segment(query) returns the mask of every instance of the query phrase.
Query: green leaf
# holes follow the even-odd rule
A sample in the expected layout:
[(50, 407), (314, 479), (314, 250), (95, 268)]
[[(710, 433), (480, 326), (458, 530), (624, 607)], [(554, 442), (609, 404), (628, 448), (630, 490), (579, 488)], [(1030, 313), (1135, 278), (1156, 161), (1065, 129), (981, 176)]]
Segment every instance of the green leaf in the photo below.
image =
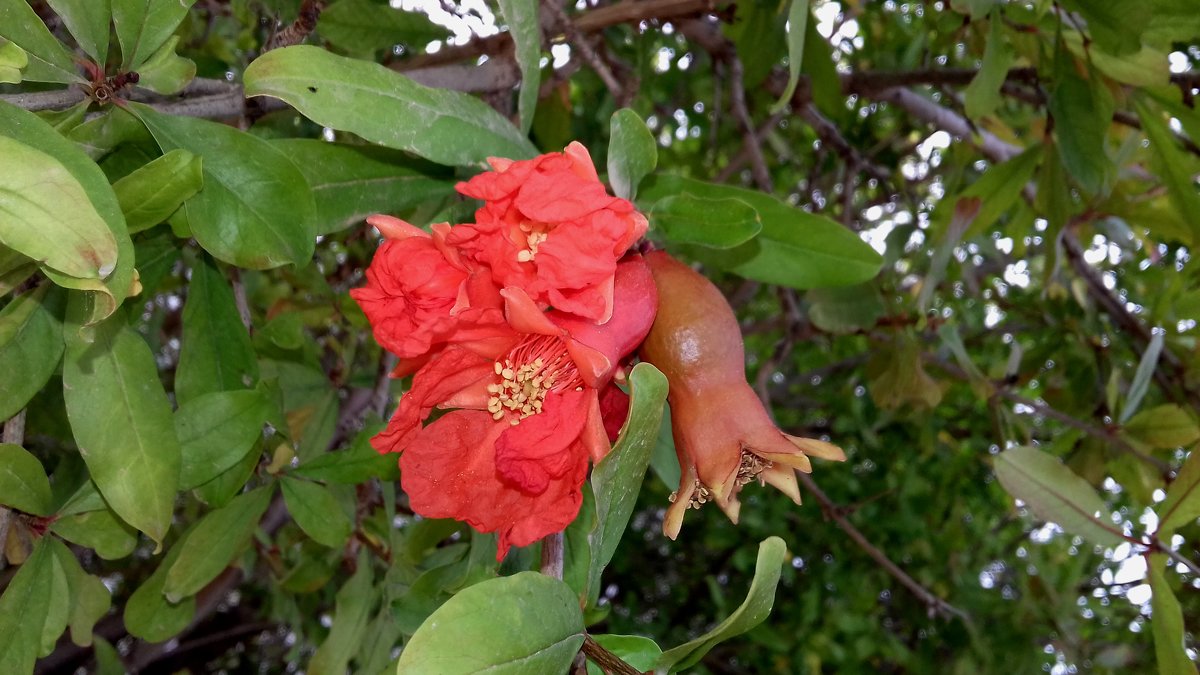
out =
[[(653, 670), (656, 661), (662, 656), (662, 649), (652, 640), (641, 636), (601, 634), (592, 636), (597, 643), (620, 658), (634, 668), (644, 672)], [(605, 675), (597, 665), (589, 661), (587, 665), (588, 675)]]
[(49, 515), (53, 510), (50, 486), (41, 462), (33, 455), (18, 445), (0, 443), (0, 504), (23, 512), (41, 516)]
[(789, 5), (787, 31), (788, 60), (789, 74), (787, 85), (782, 95), (772, 108), (772, 112), (777, 112), (783, 109), (790, 101), (794, 93), (799, 80), (805, 51), (805, 45), (809, 15), (809, 0), (791, 0)]
[(1000, 482), (1010, 495), (1025, 502), (1036, 517), (1059, 524), (1068, 534), (1080, 536), (1095, 544), (1115, 546), (1125, 541), (1118, 529), (1109, 524), (1104, 503), (1089, 484), (1051, 455), (1032, 447), (1018, 446), (1004, 451), (995, 458), (994, 470)]
[(173, 33), (196, 0), (110, 0), (112, 4), (112, 16), (122, 53), (122, 67), (126, 70), (136, 70), (152, 56)]
[(1164, 345), (1164, 334), (1161, 330), (1154, 332), (1140, 360), (1127, 394), (1125, 404), (1118, 419), (1119, 423), (1123, 424), (1133, 416), (1147, 392)]
[(174, 94), (180, 91), (196, 77), (196, 64), (191, 60), (180, 56), (175, 52), (180, 37), (172, 35), (137, 71), (139, 75), (139, 87), (164, 95)]
[(710, 184), (686, 178), (659, 174), (651, 177), (643, 184), (641, 199), (647, 204), (686, 192), (711, 199), (733, 198), (745, 202), (756, 210), (762, 223), (762, 230), (757, 237), (735, 248), (720, 251), (689, 249), (692, 254), (707, 264), (759, 281), (802, 289), (858, 284), (873, 278), (882, 266), (882, 257), (854, 233), (829, 219), (800, 210), (763, 193), (729, 186)]
[(607, 165), (608, 179), (616, 196), (631, 200), (636, 197), (637, 188), (642, 179), (657, 167), (657, 146), (652, 134), (641, 117), (633, 109), (623, 108), (614, 112), (610, 120), (610, 134)]
[(1182, 608), (1170, 587), (1164, 573), (1168, 567), (1166, 554), (1156, 553), (1149, 556), (1147, 561), (1149, 581), (1152, 593), (1151, 600), (1152, 617), (1151, 624), (1159, 675), (1195, 675), (1198, 670), (1185, 650), (1184, 623)]
[(19, 84), (22, 80), (22, 70), (27, 67), (29, 60), (27, 53), (14, 43), (6, 41), (0, 38), (0, 84)]
[(1200, 429), (1192, 415), (1175, 404), (1165, 404), (1140, 412), (1124, 424), (1123, 431), (1135, 439), (1154, 448), (1173, 448), (1189, 445), (1200, 439)]
[(993, 113), (1002, 100), (1001, 87), (1016, 56), (1004, 36), (1002, 14), (998, 10), (993, 12), (990, 21), (990, 33), (987, 39), (980, 69), (976, 75), (963, 91), (965, 111), (971, 119), (976, 120)]
[(710, 199), (685, 192), (676, 196), (666, 197), (657, 201), (649, 214), (650, 226), (671, 241), (684, 244), (696, 244), (710, 248), (723, 249), (734, 248), (756, 237), (763, 228), (757, 211), (745, 202), (735, 198)]
[(331, 3), (321, 14), (316, 28), (321, 36), (335, 45), (351, 53), (370, 57), (376, 50), (392, 48), (400, 43), (415, 47), (423, 47), (430, 42), (448, 37), (446, 29), (433, 23), (422, 13), (403, 10), (368, 0), (340, 0)]
[(1200, 451), (1192, 449), (1176, 477), (1167, 490), (1165, 501), (1158, 507), (1159, 521), (1158, 535), (1160, 539), (1169, 540), (1172, 533), (1179, 527), (1190, 523), (1200, 517)]
[(1145, 11), (1145, 7), (1138, 3), (1125, 3), (1108, 0), (1066, 0), (1067, 6), (1080, 12), (1086, 22), (1087, 33), (1106, 51), (1113, 54), (1121, 54), (1137, 50), (1141, 43), (1141, 35), (1148, 25), (1152, 13)]
[(827, 115), (836, 115), (844, 111), (845, 98), (842, 92), (841, 80), (834, 57), (834, 48), (820, 33), (817, 28), (818, 22), (814, 20), (811, 14), (806, 21), (806, 31), (802, 64), (802, 71), (809, 79), (813, 100), (819, 109)]
[(596, 498), (597, 527), (588, 537), (591, 553), (588, 597), (594, 599), (599, 593), (601, 573), (613, 556), (625, 530), (636, 503), (658, 436), (668, 389), (667, 378), (650, 363), (638, 363), (630, 373), (631, 397), (629, 414), (622, 428), (617, 442), (610, 453), (596, 465), (592, 472), (591, 485)]
[(164, 596), (164, 588), (169, 571), (175, 564), (193, 532), (199, 528), (197, 523), (174, 544), (148, 578), (130, 596), (125, 606), (123, 616), (124, 624), (129, 633), (150, 643), (163, 642), (183, 631), (191, 623), (196, 611), (196, 598), (188, 597), (177, 603), (171, 603)]
[(250, 541), (264, 512), (270, 503), (273, 486), (265, 486), (237, 496), (228, 505), (210, 512), (201, 519), (181, 546), (179, 556), (170, 567), (162, 591), (168, 602), (175, 603), (198, 592), (221, 573)]
[(329, 635), (317, 650), (309, 664), (307, 671), (309, 675), (343, 675), (346, 671), (349, 660), (358, 651), (375, 599), (373, 592), (371, 564), (364, 550), (360, 554), (355, 574), (338, 590), (333, 623)]
[(84, 299), (73, 293), (68, 304), (63, 386), (67, 413), (75, 439), (91, 475), (108, 504), (123, 519), (161, 544), (172, 519), (180, 469), (180, 450), (172, 422), (170, 404), (160, 383), (155, 358), (144, 339), (117, 315), (100, 324), (85, 338), (80, 331), (86, 311)]
[(299, 169), (270, 143), (226, 125), (193, 118), (163, 114), (141, 104), (130, 104), (131, 109), (141, 118), (163, 150), (185, 149), (203, 158), (204, 189), (184, 204), (183, 211), (197, 241), (217, 258), (240, 267), (266, 269), (288, 264), (304, 265), (309, 261), (314, 249), (316, 208), (310, 188)]
[(323, 545), (333, 548), (342, 548), (354, 532), (354, 525), (331, 492), (324, 486), (315, 483), (284, 476), (282, 480), (282, 491), (289, 511), (298, 526), (314, 540)]
[(499, 5), (515, 47), (515, 57), (521, 72), (521, 82), (518, 97), (518, 108), (521, 132), (528, 134), (532, 124), (538, 100), (541, 68), (542, 38), (539, 17), (539, 0), (499, 0)]
[(59, 286), (94, 292), (88, 323), (95, 323), (111, 315), (132, 290), (134, 269), (134, 249), (115, 195), (102, 170), (79, 148), (34, 114), (0, 101), (0, 128), (7, 137), (54, 157), (83, 188), (91, 205), (104, 221), (117, 244), (116, 266), (103, 282), (94, 278), (82, 278), (66, 275), (46, 267), (45, 272)]
[(933, 218), (938, 225), (933, 228), (937, 237), (942, 237), (949, 225), (960, 212), (961, 204), (966, 200), (979, 199), (978, 211), (963, 234), (962, 239), (971, 239), (986, 231), (1003, 215), (1009, 212), (1018, 201), (1022, 191), (1031, 178), (1043, 155), (1035, 146), (1004, 162), (991, 166), (976, 180), (954, 198), (941, 200)]
[(23, 72), (24, 79), (29, 81), (61, 83), (69, 84), (84, 81), (77, 72), (72, 57), (65, 47), (53, 35), (25, 0), (0, 0), (0, 36), (20, 47), (28, 55), (28, 63)]
[(85, 572), (72, 552), (60, 541), (52, 537), (48, 537), (55, 560), (65, 578), (66, 586), (64, 597), (69, 600), (69, 613), (66, 624), (70, 626), (71, 640), (77, 645), (85, 647), (92, 645), (92, 632), (96, 622), (106, 614), (111, 606), (111, 594), (100, 579)]
[(67, 628), (70, 618), (72, 597), (70, 585), (63, 566), (58, 562), (54, 549), (59, 547), (66, 548), (63, 543), (50, 539), (45, 545), (48, 550), (48, 562), (52, 576), (46, 618), (41, 629), (38, 651), (39, 658), (47, 656), (52, 652), (58, 639)]
[(1092, 194), (1098, 194), (1104, 189), (1112, 171), (1112, 162), (1106, 151), (1106, 137), (1111, 123), (1114, 104), (1110, 93), (1096, 77), (1088, 82), (1071, 71), (1060, 73), (1057, 85), (1051, 93), (1048, 107), (1054, 120), (1059, 151), (1065, 167), (1083, 189)]
[(381, 65), (337, 56), (315, 47), (299, 45), (273, 50), (260, 57), (247, 68), (244, 79), (246, 96), (271, 96), (285, 101), (318, 124), (354, 133), (369, 141), (412, 152), (441, 164), (454, 165), (480, 164), (490, 155), (523, 160), (536, 154), (535, 148), (517, 128), (480, 100), (465, 94), (422, 86)]
[(826, 289), (815, 289), (805, 293), (805, 300), (809, 308), (809, 317), (815, 326), (823, 331), (835, 334), (849, 334), (873, 328), (878, 320), (884, 313), (884, 308), (877, 289), (872, 283), (863, 285)]
[(51, 530), (68, 541), (93, 550), (101, 558), (107, 560), (117, 560), (130, 555), (137, 546), (137, 532), (102, 503), (101, 509), (61, 516), (51, 525)]
[(108, 642), (102, 638), (96, 638), (94, 646), (94, 657), (96, 661), (96, 670), (94, 675), (126, 675), (125, 667), (117, 650)]
[(62, 20), (79, 45), (96, 63), (104, 64), (108, 54), (110, 38), (110, 24), (112, 15), (110, 0), (48, 0), (48, 4)]
[(0, 382), (0, 419), (6, 420), (16, 414), (44, 387), (59, 365), (63, 351), (61, 315), (63, 305), (61, 292), (50, 293), (50, 285), (44, 285), (35, 291), (23, 294), (14, 299), (0, 311), (0, 363), (5, 364), (5, 376)]
[(164, 221), (179, 208), (182, 203), (197, 193), (203, 187), (202, 160), (186, 150), (172, 150), (122, 178), (112, 185), (126, 219), (128, 229), (131, 234), (143, 231)]
[(0, 153), (11, 165), (0, 177), (0, 233), (1, 243), (62, 273), (76, 277), (102, 279), (115, 270), (118, 253), (117, 241), (103, 219), (92, 205), (85, 190), (64, 166), (52, 156), (5, 136), (0, 136)]
[(175, 381), (176, 400), (183, 405), (207, 393), (244, 389), (254, 386), (258, 379), (259, 371), (249, 334), (239, 315), (232, 289), (213, 261), (206, 256), (200, 256), (191, 267), (191, 280), (182, 316), (182, 337)]
[(717, 644), (748, 631), (763, 622), (771, 612), (786, 550), (783, 540), (777, 537), (769, 537), (760, 544), (754, 576), (745, 600), (731, 615), (706, 634), (687, 643), (664, 652), (656, 664), (656, 673), (663, 673), (680, 671), (694, 666)]
[(1171, 202), (1179, 213), (1191, 227), (1192, 242), (1200, 241), (1200, 224), (1194, 216), (1200, 212), (1200, 194), (1193, 178), (1194, 159), (1184, 153), (1177, 143), (1174, 135), (1165, 124), (1161, 115), (1152, 110), (1140, 97), (1135, 97), (1134, 105), (1142, 124), (1143, 130), (1150, 142), (1150, 149), (1153, 154), (1155, 171), (1165, 183)]
[(263, 456), (263, 447), (261, 442), (255, 444), (250, 451), (236, 464), (209, 481), (197, 487), (193, 492), (200, 501), (215, 508), (227, 505), (243, 488), (253, 474)]
[(310, 139), (278, 139), (270, 142), (297, 165), (308, 181), (317, 203), (317, 235), (328, 234), (362, 222), (367, 216), (379, 213), (396, 214), (455, 195), (452, 175), (437, 165), (415, 159), (404, 153), (386, 148), (333, 143)]
[(327, 375), (319, 369), (294, 362), (263, 360), (263, 379), (278, 378), (279, 385), (283, 391), (284, 410), (287, 416), (287, 433), (295, 442), (297, 455), (303, 464), (326, 450), (334, 431), (339, 405), (338, 392), (331, 384)]
[(563, 582), (534, 572), (522, 572), (515, 575), (489, 580), (466, 588), (440, 607), (410, 639), (401, 654), (397, 669), (401, 675), (452, 675), (485, 672), (501, 675), (566, 672), (583, 640), (583, 620), (577, 597)]
[(173, 422), (181, 445), (182, 461), (180, 475), (180, 489), (189, 490), (209, 481), (238, 464), (255, 446), (261, 435), (269, 410), (268, 398), (257, 390), (214, 391), (196, 397), (179, 407)]
[(393, 454), (382, 454), (374, 450), (366, 440), (380, 429), (376, 427), (365, 431), (363, 435), (353, 443), (348, 450), (321, 454), (302, 464), (291, 472), (294, 475), (314, 480), (350, 484), (358, 484), (374, 478), (386, 480), (396, 480), (399, 475), (397, 457)]
[(121, 143), (136, 142), (144, 139), (148, 142), (153, 142), (145, 126), (133, 115), (122, 108), (111, 107), (90, 120), (86, 120), (65, 134), (93, 161), (98, 161), (110, 153)]
[(33, 552), (19, 568), (0, 597), (0, 672), (18, 674), (32, 673), (50, 608), (55, 569), (48, 538), (41, 538), (35, 546)]

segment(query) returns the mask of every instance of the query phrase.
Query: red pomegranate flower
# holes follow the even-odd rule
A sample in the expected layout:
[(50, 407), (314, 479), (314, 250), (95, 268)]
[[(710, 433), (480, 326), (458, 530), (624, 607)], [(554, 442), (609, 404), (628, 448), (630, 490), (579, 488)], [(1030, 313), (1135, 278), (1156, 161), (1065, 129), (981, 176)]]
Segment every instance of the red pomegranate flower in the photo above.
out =
[[(514, 329), (508, 347), (491, 358), (452, 344), (416, 373), (411, 390), (405, 394), (387, 429), (372, 440), (377, 450), (401, 452), (401, 480), (414, 511), (428, 517), (462, 519), (481, 532), (499, 532), (498, 558), (503, 558), (511, 545), (523, 546), (564, 528), (578, 515), (589, 458), (599, 461), (610, 448), (598, 392), (609, 383), (620, 359), (638, 347), (651, 327), (657, 300), (653, 279), (644, 261), (638, 256), (617, 265), (613, 298), (616, 309), (611, 320), (601, 325), (558, 311), (543, 312), (523, 289), (505, 288), (506, 316)], [(422, 429), (421, 425), (435, 407), (455, 409)]]
[(457, 226), (447, 236), (448, 243), (461, 249), (465, 256), (490, 268), (498, 285), (523, 289), (540, 308), (550, 307), (603, 324), (613, 313), (613, 277), (618, 259), (647, 231), (647, 220), (630, 202), (608, 195), (597, 175), (586, 147), (572, 142), (563, 153), (550, 153), (525, 161), (491, 159), (493, 169), (456, 186), (460, 193), (486, 202), (476, 214), (476, 223)]

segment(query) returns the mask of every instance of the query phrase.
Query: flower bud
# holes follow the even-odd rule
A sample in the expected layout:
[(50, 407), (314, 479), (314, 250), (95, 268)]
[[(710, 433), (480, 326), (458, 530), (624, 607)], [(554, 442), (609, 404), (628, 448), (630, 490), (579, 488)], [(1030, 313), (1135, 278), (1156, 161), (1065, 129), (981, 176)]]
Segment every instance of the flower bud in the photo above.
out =
[(656, 319), (640, 351), (640, 358), (656, 366), (668, 379), (674, 441), (681, 468), (681, 483), (671, 502), (664, 524), (664, 533), (673, 540), (678, 534), (686, 510), (714, 501), (736, 525), (740, 507), (738, 492), (749, 482), (769, 483), (800, 504), (799, 491), (794, 471), (812, 472), (808, 456), (844, 461), (842, 449), (822, 441), (791, 436), (780, 431), (746, 380), (744, 346), (738, 322), (721, 292), (706, 278), (660, 250), (646, 255), (658, 291), (659, 305)]

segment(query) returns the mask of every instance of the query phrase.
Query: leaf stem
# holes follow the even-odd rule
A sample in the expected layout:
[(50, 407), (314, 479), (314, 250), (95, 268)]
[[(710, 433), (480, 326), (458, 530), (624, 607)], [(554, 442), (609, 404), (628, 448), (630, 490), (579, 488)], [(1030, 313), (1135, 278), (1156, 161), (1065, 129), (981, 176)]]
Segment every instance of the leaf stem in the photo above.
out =
[(589, 635), (585, 633), (581, 651), (607, 675), (646, 675), (602, 646)]

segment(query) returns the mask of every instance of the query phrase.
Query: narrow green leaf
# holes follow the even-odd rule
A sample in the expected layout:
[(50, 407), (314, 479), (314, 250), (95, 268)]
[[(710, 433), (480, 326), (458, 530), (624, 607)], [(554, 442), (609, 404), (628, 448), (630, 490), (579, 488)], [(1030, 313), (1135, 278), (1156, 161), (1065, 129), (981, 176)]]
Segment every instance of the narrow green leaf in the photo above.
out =
[(200, 256), (191, 267), (191, 280), (182, 316), (182, 335), (179, 362), (176, 372), (175, 391), (177, 400), (182, 406), (204, 394), (250, 388), (257, 382), (259, 371), (249, 334), (239, 315), (232, 289), (213, 261), (206, 256)]
[(269, 403), (265, 395), (256, 390), (214, 391), (189, 400), (176, 411), (174, 419), (175, 428), (181, 446), (182, 460), (180, 475), (180, 489), (189, 490), (209, 481), (235, 466), (253, 449), (260, 438), (268, 415)]
[(0, 443), (0, 504), (30, 514), (46, 516), (52, 513), (52, 496), (48, 478), (40, 461), (30, 453), (17, 445)]
[(317, 204), (317, 235), (324, 235), (361, 223), (367, 216), (378, 213), (400, 214), (424, 205), (455, 195), (453, 175), (438, 165), (415, 159), (405, 153), (382, 147), (333, 143), (311, 139), (278, 139), (270, 142), (298, 166), (310, 184)]
[(1174, 135), (1165, 124), (1161, 115), (1155, 112), (1138, 97), (1134, 97), (1134, 105), (1142, 124), (1143, 130), (1150, 142), (1150, 148), (1154, 158), (1154, 168), (1165, 184), (1172, 204), (1179, 213), (1191, 227), (1192, 242), (1200, 241), (1200, 224), (1194, 216), (1200, 212), (1200, 194), (1193, 178), (1194, 172), (1194, 162), (1178, 145)]
[(266, 269), (288, 264), (306, 265), (314, 250), (316, 208), (310, 188), (299, 169), (268, 142), (225, 125), (194, 118), (162, 114), (145, 105), (130, 104), (164, 150), (185, 149), (203, 158), (204, 189), (184, 205), (183, 209), (197, 242), (217, 258), (240, 267)]
[(1145, 7), (1137, 3), (1112, 2), (1108, 0), (1066, 0), (1066, 6), (1080, 12), (1086, 22), (1087, 34), (1106, 51), (1113, 54), (1122, 54), (1138, 50), (1141, 43), (1141, 35), (1150, 22), (1151, 12), (1145, 11)]
[(35, 291), (18, 296), (0, 311), (0, 363), (5, 364), (5, 376), (0, 382), (0, 419), (8, 419), (21, 410), (40, 391), (57, 369), (63, 353), (61, 314), (63, 309), (63, 292), (52, 292), (48, 284)]
[(47, 539), (43, 538), (36, 544), (33, 552), (19, 568), (0, 597), (0, 672), (18, 674), (32, 673), (49, 611), (54, 580), (54, 563)]
[(117, 650), (108, 642), (102, 638), (96, 638), (94, 646), (94, 655), (96, 662), (96, 670), (94, 675), (126, 675), (124, 664)]
[(191, 534), (198, 528), (198, 524), (183, 534), (162, 559), (151, 575), (130, 596), (125, 606), (123, 616), (124, 624), (129, 633), (150, 643), (164, 642), (180, 633), (191, 623), (196, 611), (196, 601), (194, 597), (186, 597), (178, 603), (171, 603), (164, 596), (164, 587), (169, 573), (186, 545)]
[(46, 618), (42, 626), (38, 650), (38, 657), (46, 657), (52, 652), (58, 639), (66, 629), (70, 620), (72, 597), (70, 584), (63, 566), (59, 563), (55, 549), (60, 548), (65, 549), (65, 545), (51, 537), (44, 544), (48, 553), (47, 564), (51, 566), (51, 583)]
[(197, 487), (193, 492), (200, 501), (215, 508), (219, 508), (229, 504), (232, 499), (241, 492), (243, 488), (253, 474), (263, 456), (263, 446), (261, 442), (255, 444), (247, 454), (236, 464), (209, 481)]
[(9, 167), (0, 176), (0, 243), (62, 273), (76, 277), (102, 279), (115, 270), (118, 253), (117, 242), (105, 222), (92, 205), (84, 189), (58, 160), (50, 155), (7, 137), (0, 135), (0, 155), (10, 162)]
[(656, 673), (676, 672), (694, 666), (717, 644), (748, 631), (763, 622), (771, 612), (786, 550), (783, 540), (777, 537), (769, 537), (760, 544), (754, 576), (745, 600), (731, 615), (706, 634), (687, 643), (664, 652), (656, 664)]
[(91, 160), (98, 161), (111, 153), (119, 144), (142, 141), (152, 142), (152, 138), (142, 123), (134, 116), (123, 108), (111, 107), (90, 120), (86, 120), (66, 134)]
[(1165, 501), (1157, 509), (1159, 516), (1159, 526), (1158, 535), (1160, 539), (1169, 540), (1171, 534), (1178, 528), (1200, 518), (1200, 451), (1192, 449), (1173, 482), (1167, 490)]
[(25, 0), (0, 0), (0, 36), (19, 46), (28, 55), (28, 63), (23, 72), (24, 79), (29, 81), (63, 83), (68, 84), (84, 81), (77, 72), (72, 57), (65, 47), (53, 35)]
[(118, 515), (161, 545), (172, 518), (180, 468), (180, 451), (171, 418), (171, 407), (159, 379), (154, 356), (143, 338), (118, 315), (100, 324), (85, 338), (80, 332), (86, 312), (85, 299), (73, 293), (68, 304), (63, 386), (67, 413), (73, 433), (91, 476), (108, 503)]
[(923, 314), (928, 310), (934, 292), (944, 278), (954, 250), (962, 240), (965, 234), (977, 218), (982, 208), (982, 200), (978, 197), (970, 196), (960, 198), (954, 201), (953, 212), (949, 225), (938, 243), (932, 257), (928, 271), (923, 281), (917, 300), (918, 311)]
[(196, 0), (111, 0), (113, 21), (122, 52), (122, 67), (127, 70), (135, 70), (149, 59), (174, 32)]
[(705, 263), (759, 281), (802, 289), (858, 284), (873, 278), (882, 266), (882, 257), (853, 232), (830, 220), (790, 206), (764, 193), (729, 186), (710, 184), (682, 177), (658, 174), (649, 178), (643, 183), (640, 200), (646, 210), (658, 200), (686, 192), (711, 199), (733, 198), (747, 203), (757, 211), (762, 223), (762, 230), (757, 237), (735, 248), (717, 251), (700, 248), (688, 249), (691, 254)]
[(0, 84), (19, 84), (22, 80), (22, 70), (28, 66), (29, 60), (27, 53), (16, 44), (0, 38)]
[[(624, 635), (600, 634), (591, 636), (597, 643), (620, 658), (631, 666), (640, 671), (645, 672), (653, 670), (655, 664), (662, 654), (661, 648), (651, 639), (639, 636)], [(588, 675), (605, 675), (597, 665), (589, 661), (587, 665)]]
[(99, 557), (106, 560), (117, 560), (129, 556), (137, 546), (137, 531), (118, 517), (113, 511), (101, 503), (101, 509), (59, 516), (50, 529), (66, 540), (81, 546), (94, 550)]
[(954, 219), (965, 200), (978, 199), (980, 203), (977, 211), (963, 235), (963, 239), (971, 239), (988, 230), (1003, 215), (1009, 212), (1018, 201), (1024, 187), (1028, 184), (1039, 164), (1042, 154), (1035, 146), (1004, 162), (992, 166), (953, 199), (942, 199), (932, 219), (938, 224), (934, 228), (934, 236), (941, 237)]
[(1129, 389), (1124, 406), (1118, 419), (1118, 423), (1125, 424), (1137, 410), (1148, 389), (1164, 345), (1164, 332), (1160, 330), (1154, 332), (1140, 360)]
[(631, 200), (636, 197), (637, 188), (642, 179), (657, 167), (657, 146), (652, 134), (641, 117), (633, 109), (623, 108), (614, 112), (610, 120), (610, 134), (607, 165), (608, 179), (616, 196)]
[(247, 96), (271, 96), (286, 101), (318, 124), (354, 133), (369, 141), (412, 152), (441, 164), (454, 165), (480, 164), (490, 155), (523, 160), (536, 154), (536, 150), (521, 131), (480, 100), (465, 94), (422, 86), (379, 64), (340, 57), (315, 47), (300, 45), (273, 50), (260, 57), (247, 68), (244, 78)]
[(294, 475), (314, 480), (347, 484), (358, 484), (374, 478), (386, 480), (396, 480), (399, 474), (397, 458), (394, 454), (382, 454), (374, 450), (366, 439), (381, 429), (378, 425), (367, 430), (357, 438), (348, 450), (321, 454), (302, 464), (291, 472)]
[(433, 23), (424, 14), (366, 0), (338, 0), (329, 5), (320, 15), (317, 30), (321, 37), (352, 54), (369, 57), (381, 49), (390, 49), (400, 43), (419, 49), (432, 41), (446, 38), (448, 34), (445, 28)]
[(518, 97), (518, 109), (522, 132), (528, 134), (532, 124), (537, 102), (540, 83), (542, 37), (539, 16), (539, 0), (499, 0), (500, 8), (515, 47), (515, 57), (521, 72), (521, 82)]
[(1125, 541), (1119, 530), (1108, 522), (1104, 503), (1089, 484), (1054, 457), (1033, 447), (1017, 446), (1000, 453), (994, 461), (994, 470), (1002, 486), (1014, 497), (1026, 503), (1036, 517), (1056, 523), (1068, 533), (1082, 537), (1095, 544), (1115, 546)]
[(809, 309), (809, 317), (815, 326), (823, 331), (835, 334), (848, 334), (872, 329), (885, 310), (876, 286), (872, 284), (825, 289), (815, 289), (807, 292), (804, 297)]
[(1048, 107), (1054, 119), (1059, 151), (1066, 169), (1087, 192), (1097, 195), (1104, 189), (1113, 170), (1113, 164), (1106, 151), (1106, 138), (1111, 122), (1114, 105), (1111, 94), (1096, 77), (1089, 81), (1068, 70), (1059, 74), (1059, 81), (1051, 93)]
[(356, 572), (337, 592), (333, 624), (328, 636), (315, 653), (307, 668), (308, 675), (344, 675), (350, 658), (356, 654), (361, 643), (371, 610), (375, 602), (371, 565), (365, 550), (359, 556)]
[(990, 33), (986, 42), (980, 70), (963, 91), (965, 111), (971, 119), (976, 120), (993, 113), (1002, 100), (1001, 88), (1004, 83), (1015, 56), (1014, 51), (1005, 39), (1002, 14), (998, 10), (993, 12), (990, 21)]
[(1185, 649), (1183, 612), (1179, 603), (1171, 589), (1165, 576), (1165, 570), (1169, 569), (1166, 554), (1156, 553), (1149, 556), (1147, 561), (1149, 581), (1152, 593), (1151, 600), (1152, 616), (1151, 623), (1159, 675), (1195, 675), (1198, 671)]
[(1174, 404), (1164, 404), (1138, 413), (1123, 425), (1123, 431), (1138, 441), (1154, 448), (1166, 448), (1170, 449), (1190, 445), (1200, 439), (1200, 426), (1191, 414)]
[(126, 218), (128, 229), (131, 234), (143, 231), (164, 221), (179, 208), (183, 202), (197, 193), (203, 187), (202, 160), (186, 150), (172, 150), (114, 183), (113, 188)]
[(342, 548), (353, 533), (354, 525), (331, 492), (325, 487), (316, 483), (292, 478), (284, 476), (281, 483), (283, 494), (289, 511), (298, 526), (314, 540), (323, 545), (333, 548)]
[(747, 242), (759, 234), (763, 227), (757, 211), (745, 202), (734, 198), (710, 199), (686, 193), (657, 200), (649, 214), (650, 226), (671, 241), (684, 244), (696, 244), (710, 248), (727, 249), (736, 247)]
[(806, 31), (802, 67), (802, 72), (808, 77), (813, 99), (818, 108), (827, 115), (838, 115), (844, 110), (845, 98), (842, 92), (841, 81), (835, 60), (834, 47), (820, 33), (817, 28), (818, 22), (814, 20), (811, 14), (806, 21)]
[(60, 541), (52, 537), (48, 537), (53, 555), (66, 580), (67, 586), (65, 597), (69, 602), (69, 613), (66, 624), (70, 626), (71, 640), (77, 645), (85, 647), (92, 645), (92, 631), (97, 621), (105, 615), (111, 606), (111, 594), (100, 579), (85, 572), (72, 552)]
[(791, 0), (788, 13), (787, 36), (789, 74), (787, 85), (779, 100), (774, 105), (772, 111), (777, 112), (783, 109), (791, 99), (798, 83), (803, 61), (809, 14), (809, 0)]
[(228, 504), (205, 515), (182, 544), (178, 559), (170, 566), (162, 591), (168, 602), (175, 603), (186, 597), (194, 595), (215, 578), (226, 568), (249, 542), (270, 502), (274, 486), (267, 486), (239, 495)]
[(500, 675), (519, 675), (527, 673), (565, 673), (583, 641), (583, 619), (576, 596), (563, 582), (534, 572), (522, 572), (515, 575), (489, 580), (469, 587), (455, 595), (432, 615), (410, 639), (400, 657), (396, 673), (403, 675), (454, 675), (484, 672)]
[(601, 572), (611, 560), (623, 535), (636, 503), (658, 436), (668, 389), (667, 378), (650, 363), (638, 363), (630, 373), (631, 397), (629, 413), (614, 448), (592, 471), (591, 484), (596, 500), (597, 527), (588, 537), (591, 553), (588, 599), (594, 599), (599, 593)]
[(104, 64), (107, 59), (110, 39), (110, 24), (112, 16), (110, 0), (48, 0), (48, 4), (62, 20), (79, 45), (96, 63)]
[(191, 60), (178, 55), (175, 50), (179, 41), (179, 36), (171, 36), (138, 70), (140, 80), (137, 86), (161, 94), (166, 95), (178, 93), (196, 77), (196, 64)]

